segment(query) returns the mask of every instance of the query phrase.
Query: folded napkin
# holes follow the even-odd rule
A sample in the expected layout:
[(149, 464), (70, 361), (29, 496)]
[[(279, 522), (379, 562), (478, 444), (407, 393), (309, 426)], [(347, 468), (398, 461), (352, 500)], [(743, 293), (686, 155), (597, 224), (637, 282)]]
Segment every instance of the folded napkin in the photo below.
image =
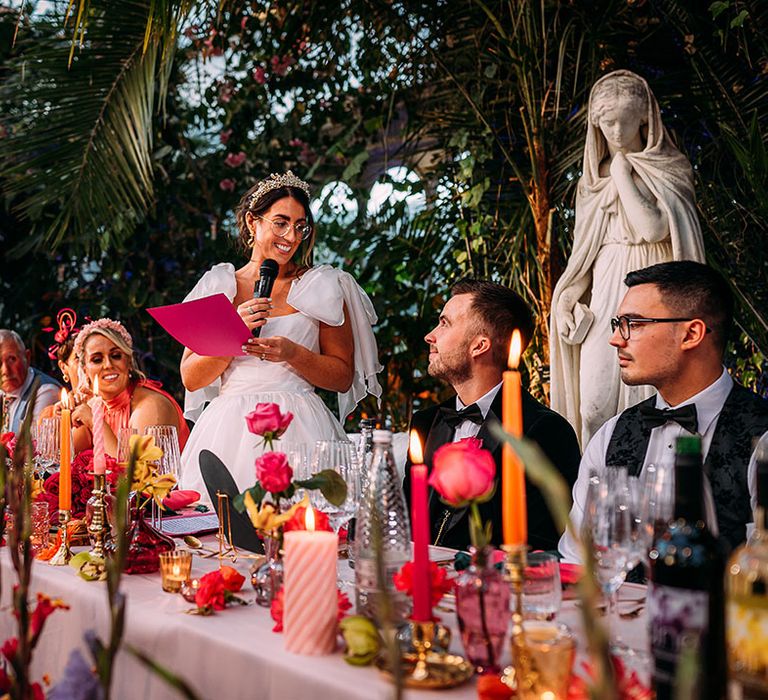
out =
[(171, 492), (163, 500), (163, 506), (171, 510), (177, 511), (196, 502), (200, 499), (200, 493), (193, 490), (176, 490)]

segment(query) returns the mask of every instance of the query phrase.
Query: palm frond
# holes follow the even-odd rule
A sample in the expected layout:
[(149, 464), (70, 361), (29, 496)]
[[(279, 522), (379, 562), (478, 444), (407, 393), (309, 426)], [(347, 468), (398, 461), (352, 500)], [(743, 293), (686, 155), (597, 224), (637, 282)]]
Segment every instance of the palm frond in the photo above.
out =
[(46, 244), (55, 248), (66, 238), (89, 250), (126, 236), (152, 203), (153, 190), (152, 179), (153, 118), (163, 91), (157, 84), (166, 76), (170, 60), (162, 58), (163, 50), (158, 33), (147, 43), (147, 27), (156, 24), (150, 12), (155, 2), (102, 3), (91, 1), (72, 8), (87, 14), (87, 30), (69, 68), (67, 60), (72, 44), (53, 17), (38, 36), (20, 38), (18, 57), (9, 64), (9, 75), (0, 94), (15, 128), (0, 144), (0, 157), (6, 164), (4, 173), (6, 194), (17, 198), (20, 215), (33, 219), (50, 218), (51, 222), (39, 240), (29, 241), (26, 246)]

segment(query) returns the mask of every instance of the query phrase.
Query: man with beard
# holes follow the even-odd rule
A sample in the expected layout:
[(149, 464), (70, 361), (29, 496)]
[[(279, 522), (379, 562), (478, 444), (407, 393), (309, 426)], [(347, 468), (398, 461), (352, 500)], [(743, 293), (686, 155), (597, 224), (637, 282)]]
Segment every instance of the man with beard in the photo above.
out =
[[(534, 328), (534, 321), (530, 310), (521, 297), (507, 287), (489, 282), (467, 279), (456, 284), (440, 315), (438, 325), (424, 337), (430, 348), (428, 374), (449, 383), (457, 394), (443, 403), (414, 413), (411, 426), (418, 433), (424, 448), (424, 461), (431, 472), (434, 451), (442, 445), (471, 437), (480, 438), (483, 447), (491, 452), (497, 465), (496, 489), (492, 498), (479, 507), (483, 521), (492, 523), (492, 543), (502, 543), (501, 457), (503, 445), (491, 434), (490, 426), (502, 419), (502, 376), (507, 366), (510, 340), (514, 328), (521, 332), (524, 349), (530, 341)], [(575, 432), (564, 418), (535, 400), (527, 391), (523, 391), (523, 430), (526, 437), (538, 443), (569, 484), (573, 485), (577, 476), (580, 453)], [(429, 501), (432, 543), (463, 550), (469, 547), (468, 508), (453, 509), (442, 502), (434, 490), (430, 490)], [(529, 543), (532, 549), (555, 549), (560, 533), (554, 523), (541, 493), (526, 480)], [(410, 501), (410, 460), (406, 465), (404, 484), (406, 498)]]

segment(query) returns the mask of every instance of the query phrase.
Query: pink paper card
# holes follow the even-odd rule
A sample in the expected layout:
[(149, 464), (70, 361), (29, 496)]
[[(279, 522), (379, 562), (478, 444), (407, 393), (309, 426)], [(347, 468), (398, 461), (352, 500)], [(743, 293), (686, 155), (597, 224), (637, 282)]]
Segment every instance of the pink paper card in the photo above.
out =
[(237, 313), (226, 295), (221, 293), (183, 303), (150, 308), (146, 310), (173, 338), (199, 355), (212, 356), (243, 356), (242, 345), (252, 336), (248, 328)]

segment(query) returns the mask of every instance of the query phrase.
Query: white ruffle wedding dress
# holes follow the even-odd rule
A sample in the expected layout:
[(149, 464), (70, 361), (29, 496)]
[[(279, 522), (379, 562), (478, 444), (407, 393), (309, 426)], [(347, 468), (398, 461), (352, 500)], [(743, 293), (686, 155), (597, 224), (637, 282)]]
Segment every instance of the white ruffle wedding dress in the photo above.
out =
[[(196, 422), (181, 458), (180, 487), (200, 491), (203, 503), (209, 501), (200, 471), (199, 454), (202, 449), (211, 450), (227, 466), (241, 491), (253, 485), (255, 478), (254, 460), (262, 453), (261, 438), (248, 432), (244, 418), (260, 402), (278, 403), (282, 412), (290, 411), (295, 418), (281, 439), (293, 443), (310, 443), (322, 439), (347, 439), (342, 426), (315, 392), (315, 388), (286, 363), (263, 361), (253, 356), (234, 357), (221, 377), (205, 388), (185, 394), (185, 417)], [(321, 322), (333, 326), (343, 325), (345, 306), (349, 316), (355, 344), (354, 357), (355, 368), (352, 386), (347, 392), (339, 394), (339, 411), (342, 421), (368, 392), (380, 398), (381, 389), (375, 374), (382, 369), (378, 361), (376, 342), (371, 327), (377, 320), (373, 304), (351, 275), (325, 264), (310, 269), (293, 282), (286, 302), (297, 311), (288, 315), (269, 318), (262, 328), (261, 337), (284, 336), (315, 352), (319, 351), (319, 328)], [(215, 266), (205, 274), (184, 301), (189, 301), (222, 292), (232, 301), (237, 293), (234, 265), (223, 263)]]

